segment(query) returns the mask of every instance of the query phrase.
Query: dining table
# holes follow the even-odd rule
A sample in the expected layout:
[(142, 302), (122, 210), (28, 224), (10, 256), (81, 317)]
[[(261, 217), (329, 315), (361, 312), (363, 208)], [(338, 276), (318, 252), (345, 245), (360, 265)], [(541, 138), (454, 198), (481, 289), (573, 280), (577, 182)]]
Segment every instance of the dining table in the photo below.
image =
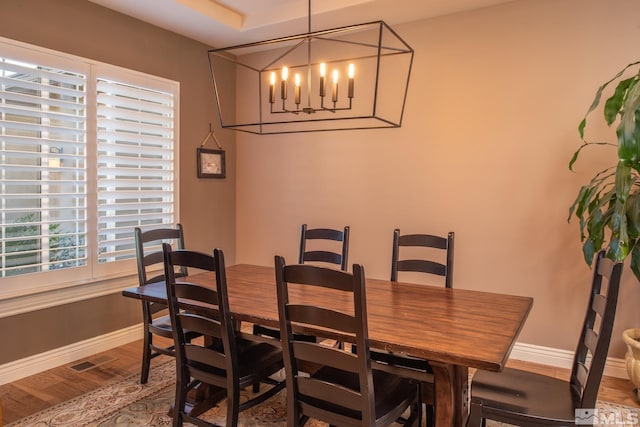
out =
[[(366, 295), (368, 330), (370, 347), (428, 360), (433, 372), (434, 389), (435, 421), (437, 427), (457, 427), (465, 425), (468, 415), (468, 389), (470, 368), (499, 372), (503, 369), (533, 304), (531, 297), (444, 287), (367, 278), (365, 287)], [(225, 268), (230, 308), (234, 321), (251, 323), (279, 328), (275, 274), (274, 267), (239, 264)], [(291, 303), (299, 298), (309, 304), (325, 305), (328, 300), (335, 310), (353, 312), (353, 300), (335, 291), (292, 286), (289, 290)], [(166, 291), (164, 282), (123, 290), (123, 296), (166, 304)], [(215, 273), (207, 272), (188, 276), (188, 281), (215, 288)], [(300, 332), (348, 342), (354, 337), (333, 335), (329, 332), (302, 327)], [(389, 367), (393, 373), (423, 380), (426, 374), (409, 369)]]

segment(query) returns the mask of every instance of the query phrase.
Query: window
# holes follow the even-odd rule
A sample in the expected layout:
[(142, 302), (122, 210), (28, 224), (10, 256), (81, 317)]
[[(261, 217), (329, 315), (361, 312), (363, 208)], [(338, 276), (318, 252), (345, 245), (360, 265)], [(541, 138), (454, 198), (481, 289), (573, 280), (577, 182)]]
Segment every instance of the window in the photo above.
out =
[(133, 228), (172, 225), (178, 222), (176, 172), (178, 83), (152, 76), (7, 40), (0, 39), (0, 236), (0, 297), (85, 283), (135, 272)]

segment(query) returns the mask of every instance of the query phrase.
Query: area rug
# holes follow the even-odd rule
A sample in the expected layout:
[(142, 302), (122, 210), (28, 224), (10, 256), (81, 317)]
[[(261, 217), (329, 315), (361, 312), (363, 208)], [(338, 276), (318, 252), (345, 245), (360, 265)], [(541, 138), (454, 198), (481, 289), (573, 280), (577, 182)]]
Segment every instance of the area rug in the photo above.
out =
[[(137, 374), (112, 384), (6, 425), (6, 427), (128, 427), (140, 426), (149, 427), (170, 426), (172, 421), (167, 412), (174, 398), (174, 361), (170, 360), (152, 367), (148, 384), (141, 385)], [(239, 427), (286, 427), (286, 391), (284, 390), (262, 404), (241, 413)], [(639, 408), (633, 408), (606, 402), (598, 402), (598, 419), (606, 421), (600, 425), (625, 426), (638, 426)], [(226, 400), (222, 400), (219, 404), (203, 415), (206, 420), (221, 425), (225, 425), (226, 411)], [(312, 427), (327, 427), (324, 423), (311, 420), (305, 426)], [(243, 392), (242, 398), (246, 399), (250, 397), (252, 391), (248, 390)], [(487, 426), (497, 427), (497, 423), (488, 422)]]

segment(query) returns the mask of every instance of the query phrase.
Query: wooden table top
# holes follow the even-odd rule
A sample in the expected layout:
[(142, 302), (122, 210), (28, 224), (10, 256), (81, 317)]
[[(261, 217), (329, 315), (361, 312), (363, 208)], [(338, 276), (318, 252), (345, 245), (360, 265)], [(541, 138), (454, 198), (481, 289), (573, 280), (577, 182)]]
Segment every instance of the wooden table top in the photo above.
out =
[[(442, 287), (413, 284), (366, 278), (366, 287), (369, 335), (371, 347), (409, 354), (444, 363), (494, 371), (502, 371), (533, 304), (533, 298), (459, 289), (446, 289)], [(270, 326), (278, 327), (277, 301), (274, 268), (241, 264), (226, 268), (230, 308), (234, 319)], [(314, 289), (313, 295), (290, 285), (290, 298), (293, 303), (297, 297), (304, 297), (307, 302), (314, 304), (314, 298), (321, 305), (329, 300), (333, 309), (351, 312), (350, 300), (336, 291)], [(165, 285), (161, 283), (123, 290), (124, 296), (166, 303)], [(190, 276), (189, 281), (214, 285), (215, 280), (213, 273)]]

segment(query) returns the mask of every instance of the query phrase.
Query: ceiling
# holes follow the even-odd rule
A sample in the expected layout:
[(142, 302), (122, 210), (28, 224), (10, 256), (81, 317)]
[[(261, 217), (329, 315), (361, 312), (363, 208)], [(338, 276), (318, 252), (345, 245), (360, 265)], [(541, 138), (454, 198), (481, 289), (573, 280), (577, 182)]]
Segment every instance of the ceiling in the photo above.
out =
[[(290, 35), (309, 32), (308, 23), (309, 2), (305, 0), (88, 0), (94, 3), (196, 40), (213, 47), (224, 47)], [(510, 2), (515, 0), (319, 0), (311, 3), (312, 26), (311, 31), (381, 20), (392, 26), (402, 23)]]

